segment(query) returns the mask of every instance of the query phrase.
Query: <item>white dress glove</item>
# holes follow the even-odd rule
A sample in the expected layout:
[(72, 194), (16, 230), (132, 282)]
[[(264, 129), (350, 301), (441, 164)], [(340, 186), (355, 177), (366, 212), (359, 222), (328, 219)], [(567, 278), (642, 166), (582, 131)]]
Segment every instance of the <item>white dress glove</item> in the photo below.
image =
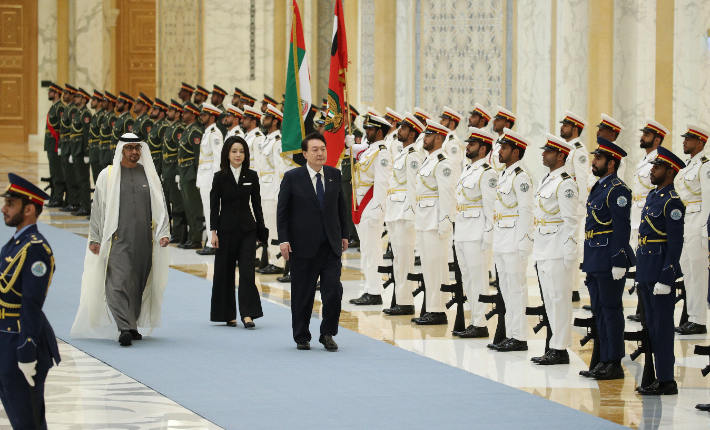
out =
[(346, 135), (345, 138), (345, 146), (346, 148), (350, 148), (355, 142), (355, 136), (353, 135)]
[(663, 295), (670, 294), (671, 290), (671, 287), (667, 285), (660, 283), (656, 283), (654, 287), (653, 294), (656, 295)]
[(57, 153), (58, 156), (61, 156), (61, 152), (62, 154), (61, 148), (58, 148)]
[(28, 383), (31, 387), (35, 387), (35, 382), (33, 378), (36, 373), (36, 368), (37, 360), (33, 361), (34, 362), (26, 363), (18, 362), (18, 367), (23, 373)]
[(564, 262), (564, 264), (565, 268), (569, 270), (569, 269), (573, 268), (574, 265), (576, 261), (576, 259), (574, 260), (569, 260), (565, 259)]
[(70, 155), (68, 158), (68, 162), (72, 164), (73, 164), (73, 157)]
[(622, 278), (625, 274), (626, 272), (626, 268), (614, 267), (612, 267), (612, 276), (614, 280), (618, 280)]
[(481, 241), (481, 246), (480, 250), (485, 253), (489, 252), (492, 248), (492, 243), (488, 243), (484, 241)]
[(532, 252), (530, 251), (519, 250), (519, 258), (522, 260), (527, 260), (530, 256)]
[(414, 221), (407, 221), (405, 224), (405, 230), (408, 232), (414, 231), (415, 225)]
[(83, 160), (85, 164), (89, 164), (90, 163), (90, 159), (87, 155), (87, 157), (83, 157)]
[(439, 237), (440, 237), (448, 233), (452, 230), (452, 225), (449, 221), (444, 223), (440, 223), (438, 229), (438, 233)]

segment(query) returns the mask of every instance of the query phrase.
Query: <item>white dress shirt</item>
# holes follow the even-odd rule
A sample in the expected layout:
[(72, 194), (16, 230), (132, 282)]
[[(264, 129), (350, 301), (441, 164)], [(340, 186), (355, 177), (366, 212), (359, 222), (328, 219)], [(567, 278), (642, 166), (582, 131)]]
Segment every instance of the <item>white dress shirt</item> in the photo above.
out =
[(231, 163), (230, 164), (230, 169), (238, 185), (239, 183), (239, 178), (241, 173), (242, 165), (240, 164), (238, 168), (233, 167)]
[(306, 163), (307, 168), (314, 190), (317, 196), (317, 191), (316, 187), (317, 181), (316, 174), (321, 173), (321, 181), (323, 185), (323, 190), (325, 191), (324, 171), (322, 167), (320, 171), (318, 172), (312, 169), (308, 163)]

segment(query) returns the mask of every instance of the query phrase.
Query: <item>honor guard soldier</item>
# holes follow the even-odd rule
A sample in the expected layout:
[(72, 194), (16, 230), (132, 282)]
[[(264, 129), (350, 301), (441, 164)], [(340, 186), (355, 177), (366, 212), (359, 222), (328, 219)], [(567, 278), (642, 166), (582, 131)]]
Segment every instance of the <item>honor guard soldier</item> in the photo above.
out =
[(91, 211), (91, 190), (89, 145), (91, 113), (87, 105), (91, 97), (88, 92), (81, 88), (78, 89), (76, 100), (77, 111), (72, 121), (71, 142), (71, 160), (79, 188), (80, 204), (80, 208), (72, 213), (72, 215), (79, 216), (88, 216)]
[(210, 104), (216, 107), (220, 112), (220, 114), (216, 121), (217, 127), (224, 137), (227, 132), (227, 128), (224, 124), (224, 119), (226, 115), (226, 110), (223, 104), (224, 99), (226, 95), (226, 91), (217, 85), (213, 85), (213, 90), (211, 94)]
[(201, 111), (193, 104), (189, 102), (184, 105), (182, 117), (185, 129), (179, 136), (178, 161), (179, 186), (187, 219), (188, 227), (187, 242), (177, 246), (183, 249), (201, 249), (204, 224), (199, 220), (203, 215), (201, 195), (196, 185), (199, 156), (201, 148), (202, 130), (198, 125), (196, 120)]
[(101, 170), (100, 157), (100, 131), (106, 112), (106, 102), (102, 93), (95, 89), (91, 99), (91, 109), (95, 109), (95, 113), (92, 116), (89, 131), (90, 135), (89, 140), (89, 158), (93, 182), (96, 183), (99, 174)]
[(475, 103), (474, 110), (470, 112), (468, 123), (469, 127), (472, 127), (482, 129), (488, 126), (491, 119), (491, 113), (481, 105), (479, 103)]
[(393, 274), (395, 282), (395, 287), (396, 306), (382, 310), (386, 315), (414, 315), (415, 311), (413, 295), (413, 282), (406, 279), (409, 273), (414, 273), (414, 251), (416, 236), (416, 231), (414, 227), (415, 219), (416, 191), (416, 175), (422, 163), (422, 155), (414, 149), (414, 143), (419, 135), (424, 131), (424, 126), (411, 113), (406, 112), (404, 119), (396, 124), (398, 127), (397, 138), (403, 149), (393, 154), (392, 170), (389, 179), (389, 187), (387, 191), (387, 199), (385, 219), (392, 248), (393, 260)]
[[(253, 107), (254, 103), (256, 102), (256, 98), (253, 97), (245, 93), (242, 93), (239, 103), (238, 107), (244, 111), (246, 112), (245, 108), (246, 106)], [(257, 111), (260, 112), (260, 110)]]
[(641, 386), (636, 390), (643, 395), (679, 394), (674, 377), (674, 335), (675, 281), (683, 275), (679, 261), (684, 245), (684, 214), (686, 208), (674, 186), (674, 178), (685, 165), (677, 156), (664, 147), (658, 147), (656, 158), (650, 161), (653, 166), (650, 173), (650, 179), (655, 188), (649, 192), (641, 214), (642, 220), (638, 231), (637, 264), (636, 282), (638, 283), (639, 295), (643, 302), (646, 322), (655, 363), (656, 380), (647, 386)]
[[(150, 118), (153, 124), (147, 137), (146, 142), (148, 144), (153, 162), (158, 176), (162, 178), (163, 140), (166, 130), (170, 124), (166, 119), (166, 117), (168, 106), (165, 102), (158, 98), (156, 98), (152, 106), (150, 113)], [(165, 202), (169, 205), (169, 202)]]
[(120, 136), (126, 133), (131, 132), (133, 128), (134, 120), (131, 114), (131, 108), (134, 103), (133, 97), (120, 91), (116, 107), (116, 110), (119, 115), (115, 122), (112, 133), (110, 148), (110, 157), (109, 164), (112, 162), (114, 155)]
[(707, 332), (706, 326), (707, 312), (706, 304), (708, 295), (708, 240), (706, 227), (710, 213), (710, 164), (705, 156), (704, 147), (710, 134), (707, 130), (692, 124), (688, 124), (688, 130), (684, 135), (683, 152), (691, 157), (684, 169), (679, 173), (677, 191), (686, 206), (685, 215), (684, 244), (680, 262), (684, 277), (688, 318), (688, 322), (675, 330), (682, 335), (703, 334)]
[(533, 232), (534, 228), (533, 209), (533, 190), (530, 175), (519, 166), (529, 144), (528, 140), (505, 127), (503, 137), (498, 140), (498, 163), (504, 168), (499, 174), (497, 190), (497, 199), (495, 203), (493, 250), (495, 263), (499, 277), (499, 288), (505, 304), (505, 321), (507, 337), (497, 344), (488, 344), (489, 348), (504, 352), (513, 351), (524, 351), (528, 349), (527, 343), (529, 328), (526, 313), (528, 302), (527, 271), (528, 261), (533, 249)]
[[(280, 157), (280, 149), (278, 154), (274, 153), (276, 143), (281, 141), (281, 126), (283, 119), (283, 113), (270, 103), (263, 117), (263, 129), (268, 133), (261, 150), (262, 170), (259, 174), (260, 188), (264, 220), (267, 228), (273, 232), (277, 232), (276, 213), (280, 183), (278, 175), (276, 157)], [(268, 243), (269, 264), (258, 272), (265, 275), (282, 274), (284, 270), (277, 256), (280, 251), (279, 245)]]
[(179, 186), (179, 153), (180, 139), (184, 131), (184, 125), (181, 119), (183, 108), (182, 104), (172, 99), (166, 117), (169, 124), (165, 130), (162, 142), (162, 157), (161, 174), (167, 193), (166, 202), (170, 203), (171, 229), (171, 238), (170, 243), (177, 244), (184, 244), (187, 240), (187, 221), (183, 199)]
[(386, 108), (386, 114), (384, 118), (389, 122), (390, 126), (390, 132), (385, 136), (384, 143), (388, 150), (393, 156), (399, 152), (402, 148), (401, 143), (398, 139), (398, 124), (404, 120), (403, 116), (390, 108)]
[(493, 119), (493, 131), (498, 134), (499, 137), (495, 140), (491, 151), (489, 155), (489, 164), (498, 172), (502, 171), (505, 167), (499, 160), (498, 153), (500, 149), (500, 141), (501, 141), (506, 129), (511, 129), (515, 126), (516, 115), (500, 106), (497, 107), (497, 112)]
[(59, 210), (65, 212), (73, 212), (80, 209), (80, 193), (75, 171), (72, 164), (71, 155), (71, 144), (72, 122), (77, 111), (76, 102), (75, 103), (77, 90), (69, 84), (65, 84), (64, 99), (67, 104), (60, 121), (60, 136), (58, 152), (61, 157), (66, 186), (66, 205)]
[(116, 121), (118, 117), (115, 111), (115, 107), (117, 103), (117, 97), (105, 90), (104, 97), (106, 114), (100, 128), (99, 149), (99, 154), (100, 170), (102, 170), (108, 166), (112, 161), (113, 152), (110, 147), (113, 129)]
[(231, 104), (235, 106), (236, 107), (238, 106), (241, 98), (242, 92), (239, 88), (235, 87), (234, 92), (232, 98)]
[(273, 105), (275, 108), (278, 104), (278, 102), (272, 97), (264, 93), (260, 109), (263, 114), (265, 114), (269, 105)]
[(462, 165), (464, 158), (464, 148), (455, 132), (462, 117), (462, 115), (454, 110), (446, 106), (444, 106), (440, 122), (443, 126), (451, 130), (444, 143), (443, 146), (446, 156), (457, 166), (459, 166), (456, 174), (458, 179), (461, 172)]
[(353, 185), (357, 200), (357, 209), (353, 214), (354, 220), (360, 239), (361, 258), (362, 268), (365, 279), (365, 287), (362, 296), (349, 302), (358, 305), (382, 305), (382, 277), (378, 270), (382, 263), (383, 242), (382, 237), (387, 200), (387, 193), (392, 166), (392, 156), (384, 144), (384, 138), (390, 130), (390, 123), (382, 117), (369, 114), (367, 121), (364, 125), (369, 146), (365, 151), (358, 155), (354, 169)]
[(63, 207), (65, 190), (65, 182), (61, 158), (58, 153), (59, 145), (60, 121), (62, 114), (66, 107), (62, 100), (63, 90), (59, 85), (51, 82), (48, 92), (48, 97), (52, 104), (48, 112), (46, 122), (44, 149), (47, 155), (49, 166), (51, 185), (51, 196), (49, 200), (45, 205), (50, 208)]
[(440, 290), (442, 285), (450, 282), (447, 260), (451, 236), (456, 213), (456, 186), (455, 165), (444, 153), (443, 145), (451, 130), (432, 120), (427, 120), (423, 149), (428, 153), (417, 173), (416, 184), (416, 195), (415, 228), (419, 237), (419, 246), (426, 251), (421, 253), (421, 261), (426, 293), (426, 314), (413, 320), (417, 325), (444, 325), (448, 324), (445, 308), (446, 299)]
[(201, 109), (201, 105), (206, 101), (210, 93), (207, 89), (202, 86), (198, 85), (197, 84), (195, 92), (193, 96), (193, 104), (199, 109)]
[[(590, 166), (588, 150), (581, 140), (580, 136), (587, 125), (587, 121), (570, 111), (565, 111), (565, 117), (561, 122), (560, 133), (560, 137), (566, 141), (572, 148), (566, 162), (565, 166), (567, 174), (573, 178), (577, 185), (579, 191), (578, 218), (583, 219), (586, 214), (586, 206), (588, 190), (587, 183), (589, 179)], [(580, 301), (579, 292), (581, 277), (581, 272), (579, 268), (582, 261), (584, 241), (584, 228), (579, 228), (579, 237), (575, 239), (578, 244), (578, 256), (579, 260), (573, 270), (572, 285), (572, 301), (576, 302)]]
[[(598, 130), (596, 135), (609, 141), (614, 142), (617, 140), (620, 133), (624, 128), (621, 124), (613, 118), (605, 114), (601, 115), (602, 120), (597, 126)], [(625, 167), (626, 161), (622, 159), (616, 173), (618, 178), (623, 178), (624, 176)], [(587, 184), (588, 191), (590, 191), (592, 187), (596, 182), (598, 178), (591, 171)]]
[(487, 130), (469, 126), (469, 136), (466, 140), (467, 144), (465, 155), (470, 161), (461, 174), (456, 189), (457, 208), (456, 223), (454, 231), (454, 243), (461, 273), (464, 291), (471, 309), (470, 325), (462, 331), (456, 331), (451, 334), (464, 338), (484, 338), (489, 336), (485, 317), (486, 305), (478, 300), (479, 296), (489, 293), (488, 266), (491, 255), (493, 239), (493, 225), (498, 174), (487, 162), (488, 154), (492, 147), (494, 135)]
[[(223, 135), (217, 126), (216, 120), (220, 116), (221, 112), (216, 106), (206, 102), (202, 104), (202, 110), (200, 114), (199, 120), (201, 124), (205, 129), (201, 139), (199, 158), (199, 165), (197, 173), (196, 183), (201, 197), (202, 209), (205, 220), (205, 230), (207, 234), (211, 234), (210, 217), (210, 194), (215, 173), (219, 171), (220, 167), (222, 148), (224, 141)], [(202, 250), (196, 252), (201, 255), (215, 255), (217, 250), (209, 245), (210, 240), (206, 237), (205, 246)]]
[[(359, 236), (352, 219), (352, 210), (353, 206), (352, 201), (352, 171), (351, 158), (354, 159), (356, 154), (352, 148), (346, 146), (345, 152), (341, 164), (343, 189), (347, 207), (350, 215), (348, 219), (350, 236), (349, 247), (354, 249), (360, 246)], [(351, 105), (349, 105), (350, 119), (346, 135), (352, 135), (354, 139), (354, 146), (360, 145), (364, 136), (363, 131), (359, 129), (355, 122), (360, 113)]]
[[(428, 120), (432, 118), (430, 114), (424, 110), (418, 107), (414, 107), (414, 115), (422, 124), (426, 124)], [(428, 152), (423, 149), (424, 139), (427, 133), (421, 133), (418, 138), (418, 139), (415, 143), (415, 150), (421, 153), (424, 159), (429, 155)]]
[(623, 336), (624, 332), (623, 297), (626, 270), (635, 265), (635, 256), (629, 244), (630, 227), (631, 191), (617, 175), (615, 170), (626, 153), (622, 148), (603, 138), (597, 137), (598, 148), (593, 152), (592, 171), (599, 179), (593, 186), (588, 196), (584, 247), (583, 270), (586, 274), (586, 284), (589, 290), (592, 310), (595, 317), (600, 345), (600, 362), (593, 370), (579, 372), (583, 376), (601, 380), (624, 379), (624, 373), (621, 361), (625, 354)]
[(153, 101), (143, 93), (141, 92), (138, 98), (136, 99), (133, 111), (137, 115), (132, 128), (132, 132), (138, 136), (143, 141), (147, 141), (148, 136), (153, 125), (153, 122), (149, 115), (151, 109), (153, 104)]
[(10, 184), (2, 195), (5, 199), (2, 211), (7, 226), (16, 228), (15, 235), (1, 248), (0, 257), (0, 399), (13, 429), (46, 429), (44, 393), (45, 382), (49, 369), (61, 360), (54, 332), (42, 310), (55, 268), (54, 256), (50, 246), (39, 232), (36, 223), (44, 202), (49, 196), (33, 184), (10, 172), (9, 177)]
[(244, 138), (248, 145), (250, 154), (250, 168), (260, 173), (261, 166), (260, 163), (261, 159), (257, 157), (255, 153), (261, 149), (266, 138), (260, 130), (261, 119), (262, 115), (262, 112), (248, 105), (244, 109), (244, 114), (241, 121), (244, 134)]
[(575, 148), (563, 139), (547, 133), (547, 143), (543, 146), (542, 163), (551, 171), (540, 181), (534, 203), (534, 240), (532, 257), (536, 264), (546, 314), (552, 334), (549, 344), (549, 348), (544, 355), (533, 359), (537, 364), (544, 365), (569, 364), (568, 348), (572, 346), (572, 286), (573, 272), (578, 269), (578, 243), (580, 219), (578, 215), (578, 206), (579, 190), (575, 181), (566, 171), (566, 160)]
[(178, 93), (178, 97), (182, 102), (182, 107), (187, 102), (191, 101), (193, 93), (194, 93), (195, 89), (194, 87), (184, 82), (182, 82)]
[(232, 136), (242, 136), (243, 138), (243, 133), (241, 129), (241, 120), (243, 116), (243, 111), (234, 105), (232, 104), (228, 104), (226, 114), (224, 121), (227, 131), (225, 136), (225, 140)]

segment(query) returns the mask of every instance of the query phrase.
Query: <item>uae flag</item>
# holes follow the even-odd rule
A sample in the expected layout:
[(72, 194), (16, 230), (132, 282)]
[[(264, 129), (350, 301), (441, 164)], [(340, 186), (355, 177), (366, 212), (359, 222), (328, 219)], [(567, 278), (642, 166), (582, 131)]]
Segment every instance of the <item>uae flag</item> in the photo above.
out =
[(347, 45), (342, 4), (342, 0), (336, 0), (331, 52), (328, 97), (328, 113), (325, 123), (325, 136), (328, 150), (327, 165), (334, 167), (338, 165), (345, 150), (344, 140), (346, 131), (346, 127), (349, 123), (348, 103), (346, 99), (346, 75), (348, 64)]
[[(297, 3), (293, 0), (292, 28), (289, 49), (289, 54), (284, 109), (284, 118), (282, 128), (282, 155), (301, 155), (301, 142), (306, 135), (304, 121), (310, 110), (312, 101), (309, 72), (301, 18)], [(296, 162), (302, 161), (302, 157), (296, 157)]]

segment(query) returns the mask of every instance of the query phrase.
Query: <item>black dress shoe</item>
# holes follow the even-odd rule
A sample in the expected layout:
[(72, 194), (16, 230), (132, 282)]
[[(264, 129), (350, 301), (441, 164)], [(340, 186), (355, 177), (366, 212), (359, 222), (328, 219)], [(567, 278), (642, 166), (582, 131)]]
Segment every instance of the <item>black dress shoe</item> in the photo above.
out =
[(61, 200), (50, 200), (49, 202), (45, 204), (45, 207), (52, 208), (63, 207), (64, 202)]
[(421, 259), (418, 255), (417, 257), (416, 255), (414, 265), (417, 266), (421, 266)]
[(455, 330), (451, 332), (453, 336), (458, 336), (472, 329), (473, 329), (474, 326), (473, 325), (469, 325), (469, 326), (462, 330), (458, 331)]
[(383, 309), (383, 313), (391, 316), (400, 315), (415, 315), (415, 309), (414, 305), (395, 305), (394, 307), (387, 309)]
[(525, 351), (529, 349), (526, 341), (520, 341), (516, 339), (512, 338), (506, 342), (499, 346), (496, 350), (500, 352)]
[(597, 380), (608, 380), (625, 379), (624, 371), (622, 366), (609, 363), (601, 371), (592, 373), (592, 377)]
[(351, 248), (359, 247), (360, 246), (360, 242), (358, 240), (352, 239), (351, 239), (348, 244), (348, 247)]
[(550, 365), (565, 364), (569, 364), (570, 361), (568, 352), (566, 350), (562, 350), (550, 349), (547, 354), (546, 354), (537, 361), (537, 364), (542, 365)]
[(237, 322), (235, 321), (229, 321), (231, 322), (226, 322), (226, 326), (233, 327), (237, 327)]
[(392, 260), (394, 257), (392, 251), (389, 251), (384, 254), (383, 255), (383, 259), (387, 259)]
[(182, 238), (172, 237), (171, 238), (169, 242), (171, 244), (179, 244), (183, 243), (183, 239)]
[(637, 390), (639, 394), (644, 395), (678, 395), (678, 389), (677, 384), (674, 380), (661, 383), (656, 379), (650, 386), (646, 387), (642, 387)]
[(324, 345), (325, 349), (329, 351), (337, 351), (338, 347), (337, 343), (334, 341), (332, 336), (330, 335), (321, 335), (319, 339), (319, 342)]
[(119, 337), (119, 344), (122, 346), (131, 346), (132, 344), (132, 336), (130, 332), (131, 331), (122, 331)]
[(685, 335), (706, 334), (707, 330), (705, 325), (689, 322), (688, 324), (680, 327), (676, 328), (676, 332), (681, 335)]
[(491, 349), (496, 350), (501, 346), (510, 340), (512, 339), (508, 338), (504, 338), (504, 339), (497, 343), (492, 343), (487, 345), (487, 348)]
[(636, 322), (642, 322), (641, 317), (639, 314), (636, 314), (632, 315), (628, 315), (627, 318), (628, 320)]
[(89, 216), (91, 212), (89, 210), (81, 208), (81, 209), (78, 210), (71, 213), (71, 215), (76, 216)]
[(706, 411), (706, 412), (710, 411), (710, 404), (697, 404), (695, 408), (701, 411)]
[(580, 296), (579, 291), (573, 291), (572, 294), (572, 302), (580, 302)]
[(588, 377), (593, 377), (593, 375), (601, 371), (605, 368), (606, 364), (601, 362), (599, 362), (593, 369), (589, 370), (584, 370), (579, 372), (580, 377), (581, 376)]
[(300, 350), (310, 350), (310, 343), (307, 341), (303, 341), (305, 342), (297, 342), (297, 349)]
[(546, 357), (547, 357), (547, 355), (551, 354), (552, 349), (548, 349), (543, 356), (537, 357), (532, 357), (530, 361), (537, 363)]
[(189, 241), (182, 245), (178, 245), (180, 248), (189, 250), (192, 249), (198, 250), (198, 249), (202, 248), (202, 246), (201, 241), (195, 242)]
[(368, 293), (364, 293), (362, 296), (356, 299), (350, 299), (349, 303), (357, 305), (382, 305), (383, 303), (381, 295), (372, 295)]
[(215, 255), (216, 253), (216, 249), (210, 246), (205, 246), (203, 249), (199, 250), (196, 251), (197, 254), (202, 255)]
[(186, 241), (188, 242), (184, 242), (177, 245), (178, 248), (184, 249), (186, 245), (187, 246), (192, 246), (193, 242), (191, 241)]
[(60, 211), (65, 212), (73, 212), (79, 209), (79, 206), (77, 205), (68, 205), (59, 209)]
[(489, 332), (487, 327), (479, 327), (471, 326), (471, 328), (465, 330), (458, 335), (461, 338), (489, 338)]
[(261, 274), (268, 275), (282, 274), (285, 270), (281, 268), (271, 264), (266, 267), (260, 271)]
[(281, 283), (290, 283), (291, 281), (291, 276), (292, 275), (288, 274), (287, 275), (280, 277), (277, 278), (277, 281)]
[(582, 309), (589, 311), (592, 311), (592, 309), (591, 305), (584, 305), (583, 304)]
[(130, 333), (132, 337), (132, 340), (142, 340), (143, 338), (143, 336), (136, 330), (130, 330)]
[(446, 313), (442, 312), (428, 312), (423, 316), (415, 321), (415, 324), (420, 325), (447, 325), (448, 323), (447, 317)]

